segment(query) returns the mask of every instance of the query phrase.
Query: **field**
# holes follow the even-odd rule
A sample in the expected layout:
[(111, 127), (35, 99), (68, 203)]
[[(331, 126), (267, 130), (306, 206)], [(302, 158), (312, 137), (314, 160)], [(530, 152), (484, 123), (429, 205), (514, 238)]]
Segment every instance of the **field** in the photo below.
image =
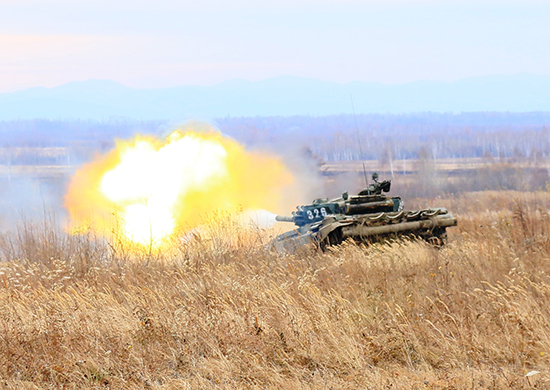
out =
[(470, 193), (431, 200), (419, 199), (407, 202), (411, 205), (433, 203), (450, 208), (460, 221), (458, 227), (449, 229), (449, 244), (439, 250), (419, 241), (398, 240), (366, 247), (347, 242), (324, 253), (308, 248), (293, 254), (278, 254), (264, 250), (265, 232), (246, 230), (216, 217), (207, 223), (210, 234), (176, 242), (168, 252), (135, 254), (119, 242), (101, 240), (90, 235), (70, 236), (56, 229), (53, 216), (38, 224), (22, 223), (18, 229), (0, 236), (0, 332), (0, 386), (7, 389), (72, 388), (231, 389), (235, 388), (406, 389), (541, 389), (550, 387), (550, 285), (549, 194), (503, 191)]

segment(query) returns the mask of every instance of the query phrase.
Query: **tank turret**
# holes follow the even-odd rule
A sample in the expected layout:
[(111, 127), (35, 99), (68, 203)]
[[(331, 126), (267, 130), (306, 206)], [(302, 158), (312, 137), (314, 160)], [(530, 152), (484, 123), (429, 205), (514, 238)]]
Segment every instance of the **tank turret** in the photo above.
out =
[(344, 192), (341, 197), (330, 200), (327, 198), (320, 198), (313, 200), (311, 204), (298, 206), (296, 211), (292, 212), (292, 216), (277, 216), (275, 220), (283, 222), (293, 222), (299, 227), (321, 221), (328, 215), (344, 215), (348, 216), (386, 212), (396, 212), (401, 211), (403, 207), (403, 203), (400, 197), (388, 197), (382, 194), (382, 192), (388, 193), (392, 185), (390, 180), (378, 181), (378, 176), (376, 173), (372, 175), (373, 181), (367, 188), (359, 192), (359, 194), (354, 196), (349, 196), (348, 192)]

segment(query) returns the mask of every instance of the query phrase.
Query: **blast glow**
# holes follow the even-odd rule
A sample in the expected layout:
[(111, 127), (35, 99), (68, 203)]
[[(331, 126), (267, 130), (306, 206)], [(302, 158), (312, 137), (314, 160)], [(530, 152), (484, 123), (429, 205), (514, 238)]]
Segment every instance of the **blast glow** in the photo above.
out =
[(166, 239), (199, 224), (204, 215), (212, 211), (256, 210), (261, 209), (277, 210), (283, 197), (283, 190), (292, 183), (292, 176), (278, 158), (264, 154), (246, 152), (241, 145), (213, 131), (206, 133), (176, 131), (165, 140), (143, 137), (128, 141), (119, 141), (113, 151), (79, 170), (71, 182), (65, 201), (72, 221), (79, 231), (91, 229), (105, 235), (113, 234), (139, 244), (158, 246)]

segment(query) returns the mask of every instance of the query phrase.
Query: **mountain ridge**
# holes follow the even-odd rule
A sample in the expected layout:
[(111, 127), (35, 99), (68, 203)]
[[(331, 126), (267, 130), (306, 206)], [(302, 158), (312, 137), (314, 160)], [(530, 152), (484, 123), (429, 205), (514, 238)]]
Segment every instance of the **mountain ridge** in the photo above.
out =
[(178, 121), (189, 119), (207, 119), (226, 116), (327, 115), (352, 113), (351, 96), (356, 113), (382, 113), (403, 114), (415, 112), (464, 112), (487, 111), (515, 112), (550, 111), (550, 76), (539, 76), (525, 73), (511, 76), (494, 75), (473, 77), (450, 82), (440, 81), (417, 81), (400, 84), (354, 81), (345, 84), (294, 76), (279, 76), (255, 82), (244, 80), (230, 80), (211, 86), (192, 85), (150, 89), (135, 89), (111, 80), (93, 80), (75, 81), (52, 88), (36, 87), (14, 92), (0, 94), (0, 120), (33, 119), (37, 118), (52, 119), (78, 118), (83, 119), (107, 119), (111, 117), (124, 117), (134, 119), (168, 119)]

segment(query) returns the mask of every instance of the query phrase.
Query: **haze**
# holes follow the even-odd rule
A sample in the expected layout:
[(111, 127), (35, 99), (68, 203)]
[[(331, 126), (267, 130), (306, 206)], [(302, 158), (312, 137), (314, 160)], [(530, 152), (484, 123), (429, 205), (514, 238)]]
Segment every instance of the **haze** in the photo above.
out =
[(281, 75), (308, 77), (337, 82), (366, 81), (401, 83), (419, 80), (451, 81), (473, 76), (525, 74), (550, 75), (550, 31), (548, 24), (550, 5), (542, 1), (350, 1), (310, 0), (253, 2), (249, 0), (226, 2), (214, 0), (202, 1), (136, 1), (0, 0), (0, 92), (10, 92), (36, 86), (52, 87), (73, 81), (93, 79), (110, 79), (135, 88), (155, 88), (185, 85), (211, 85), (233, 79), (260, 80)]

